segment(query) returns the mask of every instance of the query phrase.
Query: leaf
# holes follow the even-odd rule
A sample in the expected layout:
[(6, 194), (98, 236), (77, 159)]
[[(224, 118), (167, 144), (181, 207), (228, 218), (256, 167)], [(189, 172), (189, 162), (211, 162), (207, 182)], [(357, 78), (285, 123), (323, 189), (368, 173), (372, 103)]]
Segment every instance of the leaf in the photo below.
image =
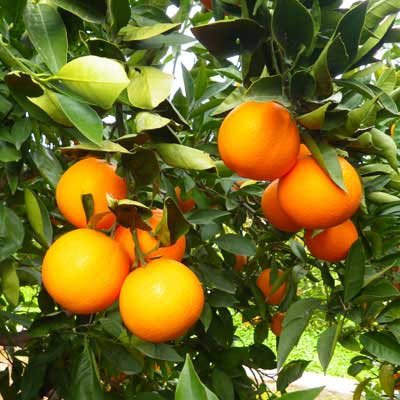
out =
[(200, 150), (178, 144), (163, 143), (165, 144), (155, 144), (153, 145), (157, 152), (164, 161), (169, 165), (173, 167), (186, 169), (201, 170), (209, 169), (215, 167), (214, 162), (208, 154)]
[(273, 14), (272, 21), (272, 32), (275, 39), (285, 51), (286, 55), (290, 58), (295, 59), (298, 53), (305, 51), (310, 54), (313, 49), (311, 45), (313, 43), (315, 26), (313, 18), (306, 8), (297, 0), (280, 0), (274, 4), (276, 4)]
[(278, 346), (278, 370), (281, 368), (291, 351), (298, 342), (311, 317), (313, 311), (320, 306), (320, 302), (318, 299), (310, 298), (305, 298), (297, 301), (290, 306), (283, 321), (283, 329)]
[(313, 400), (317, 398), (324, 388), (325, 387), (318, 387), (320, 388), (316, 388), (305, 390), (292, 392), (284, 395), (279, 399), (281, 400)]
[(277, 380), (277, 388), (280, 392), (284, 392), (289, 385), (297, 380), (301, 378), (307, 366), (309, 365), (310, 361), (302, 360), (294, 360), (285, 365), (279, 373)]
[(365, 269), (365, 256), (362, 244), (360, 240), (356, 241), (350, 249), (349, 253), (346, 260), (346, 265), (344, 279), (344, 302), (346, 303), (350, 301), (353, 297), (357, 295), (363, 286)]
[(40, 390), (44, 384), (46, 371), (46, 364), (37, 362), (33, 360), (27, 364), (24, 374), (22, 378), (21, 387), (21, 400), (29, 400), (38, 399)]
[(207, 303), (205, 303), (200, 317), (200, 321), (201, 321), (204, 327), (204, 331), (205, 329), (206, 333), (209, 327), (212, 319), (212, 311), (211, 306)]
[(54, 155), (51, 150), (43, 147), (39, 147), (32, 149), (31, 154), (32, 160), (36, 167), (39, 171), (42, 176), (48, 181), (53, 188), (56, 188), (58, 182), (61, 176), (64, 172), (58, 160)]
[(326, 112), (331, 103), (329, 102), (308, 113), (297, 117), (296, 119), (300, 124), (308, 129), (313, 130), (320, 130), (324, 124)]
[(380, 25), (383, 19), (387, 16), (392, 14), (396, 14), (400, 11), (400, 7), (399, 3), (395, 0), (378, 0), (371, 4), (366, 17), (365, 22), (365, 26), (368, 30), (376, 27)]
[(38, 196), (34, 192), (27, 188), (25, 188), (24, 191), (25, 205), (28, 217), (29, 222), (35, 232), (39, 237), (42, 243), (47, 247), (49, 247), (52, 241), (52, 226), (47, 208), (45, 206)]
[(163, 127), (169, 124), (171, 120), (163, 117), (158, 114), (146, 112), (140, 112), (136, 114), (134, 121), (136, 128), (137, 132), (148, 130), (158, 129)]
[(122, 65), (117, 61), (107, 58), (90, 55), (77, 58), (71, 61), (62, 67), (56, 76), (68, 88), (90, 103), (101, 107), (108, 110), (113, 104), (120, 94), (129, 84), (129, 80)]
[[(211, 266), (207, 264), (202, 263), (200, 266), (199, 271), (201, 275), (202, 281), (208, 288), (213, 289), (217, 289), (224, 292), (231, 294), (235, 294), (236, 290), (236, 286), (233, 280), (232, 274), (231, 274), (226, 271)], [(218, 301), (223, 297), (217, 294), (213, 297), (215, 301)], [(229, 298), (229, 302), (233, 299)], [(213, 293), (218, 293), (217, 291)]]
[(256, 246), (254, 242), (250, 239), (237, 234), (224, 234), (214, 241), (220, 248), (229, 252), (233, 254), (237, 254), (247, 256), (254, 256), (256, 253)]
[(77, 361), (77, 363), (73, 371), (73, 376), (70, 388), (69, 398), (83, 400), (104, 400), (104, 393), (101, 388), (100, 383), (96, 369), (96, 366), (93, 353), (86, 342), (84, 348)]
[(108, 13), (110, 21), (111, 27), (117, 31), (123, 27), (128, 24), (131, 16), (131, 12), (129, 0), (107, 0)]
[(337, 324), (339, 325), (334, 325), (328, 328), (319, 336), (318, 341), (317, 347), (318, 351), (318, 356), (324, 373), (326, 373), (328, 367), (333, 356), (340, 333), (342, 328), (342, 324)]
[(67, 39), (67, 33), (63, 21), (55, 8), (47, 4), (29, 2), (24, 13), (24, 21), (30, 39), (32, 43), (49, 68), (51, 72), (56, 73), (67, 61), (67, 50), (68, 46)]
[(12, 126), (11, 134), (13, 142), (18, 151), (21, 147), (24, 142), (29, 138), (32, 133), (32, 124), (30, 119), (28, 118), (22, 118), (14, 123), (13, 128)]
[(162, 343), (156, 344), (144, 341), (136, 337), (132, 337), (131, 341), (131, 345), (144, 354), (154, 359), (169, 361), (174, 362), (182, 362), (183, 360), (181, 356), (176, 352), (172, 346)]
[(0, 264), (1, 292), (6, 298), (9, 303), (14, 306), (17, 306), (19, 302), (19, 292), (20, 284), (16, 269), (16, 265), (9, 261), (4, 261)]
[(255, 81), (244, 94), (244, 98), (248, 101), (275, 101), (280, 103), (283, 105), (288, 106), (289, 104), (288, 100), (283, 96), (282, 87), (282, 79), (280, 75), (273, 75), (275, 76), (265, 77), (261, 78)]
[(201, 44), (206, 47), (211, 54), (217, 57), (227, 58), (238, 54), (249, 53), (253, 52), (259, 45), (264, 38), (266, 33), (262, 27), (256, 22), (250, 19), (237, 19), (233, 20), (218, 21), (214, 23), (209, 23), (205, 25), (199, 25), (191, 29), (192, 33)]
[(172, 89), (173, 79), (173, 75), (165, 73), (154, 67), (138, 67), (132, 68), (129, 73), (130, 83), (127, 90), (129, 101), (133, 106), (143, 109), (152, 109), (156, 107), (170, 95)]
[(18, 250), (20, 249), (23, 243), (24, 235), (24, 228), (22, 222), (14, 211), (2, 204), (0, 204), (0, 262), (12, 255)]
[(216, 210), (211, 209), (209, 210), (196, 210), (190, 214), (187, 218), (190, 223), (193, 224), (209, 224), (216, 220), (220, 218), (229, 216), (231, 215), (228, 211)]
[(21, 155), (19, 151), (12, 145), (2, 141), (0, 141), (0, 162), (6, 163), (11, 162), (19, 161), (21, 159)]
[(52, 0), (57, 6), (66, 10), (86, 21), (99, 24), (104, 22), (106, 11), (106, 6), (104, 1), (99, 1), (93, 2), (89, 0)]
[(132, 154), (128, 150), (117, 143), (105, 140), (99, 145), (92, 143), (84, 143), (67, 147), (62, 147), (61, 150), (64, 154), (72, 155), (76, 155), (78, 158), (81, 154), (98, 153), (111, 153)]
[(140, 26), (142, 27), (137, 26), (129, 25), (123, 28), (119, 31), (119, 35), (122, 36), (122, 40), (127, 41), (139, 41), (151, 38), (159, 35), (163, 33), (167, 33), (181, 25), (180, 23), (161, 23), (148, 26)]
[(365, 334), (360, 337), (360, 341), (361, 343), (367, 351), (376, 357), (381, 361), (385, 361), (396, 365), (400, 364), (400, 347), (397, 341), (395, 341), (390, 337), (382, 333), (376, 332), (370, 332)]
[(96, 112), (91, 107), (84, 103), (79, 102), (67, 96), (60, 94), (56, 94), (56, 98), (60, 107), (63, 112), (76, 128), (88, 139), (95, 144), (101, 145), (103, 136), (103, 126), (102, 121)]
[(212, 373), (212, 381), (213, 387), (216, 393), (219, 397), (224, 400), (234, 400), (234, 387), (231, 379), (226, 373), (219, 369), (215, 368)]
[(383, 364), (380, 369), (379, 374), (379, 381), (381, 386), (383, 390), (389, 397), (393, 397), (394, 393), (395, 386), (394, 369), (393, 365), (389, 364)]
[(175, 400), (218, 400), (218, 397), (207, 388), (200, 380), (195, 370), (191, 360), (189, 354), (187, 354), (185, 363), (183, 368), (180, 374), (176, 390), (175, 396)]
[(128, 375), (134, 375), (139, 373), (142, 371), (143, 367), (142, 363), (138, 360), (125, 348), (121, 345), (112, 342), (106, 341), (101, 341), (100, 345), (102, 357), (110, 363), (113, 367), (122, 372)]

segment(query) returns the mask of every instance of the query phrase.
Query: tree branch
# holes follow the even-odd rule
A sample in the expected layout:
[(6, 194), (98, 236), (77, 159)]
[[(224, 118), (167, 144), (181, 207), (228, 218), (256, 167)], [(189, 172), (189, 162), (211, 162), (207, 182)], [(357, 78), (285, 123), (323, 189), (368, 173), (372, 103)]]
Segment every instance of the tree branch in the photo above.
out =
[(22, 331), (20, 332), (11, 334), (4, 334), (0, 335), (0, 346), (6, 346), (23, 347), (32, 340), (32, 337), (26, 332), (28, 331)]

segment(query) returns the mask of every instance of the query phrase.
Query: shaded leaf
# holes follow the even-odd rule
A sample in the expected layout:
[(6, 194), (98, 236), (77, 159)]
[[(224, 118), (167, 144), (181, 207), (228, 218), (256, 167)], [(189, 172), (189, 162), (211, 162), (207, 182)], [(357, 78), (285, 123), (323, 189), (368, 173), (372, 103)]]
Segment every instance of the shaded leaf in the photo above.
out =
[(359, 240), (353, 244), (350, 250), (346, 260), (346, 266), (344, 280), (344, 300), (346, 303), (359, 293), (363, 286), (364, 279), (365, 263), (365, 256), (362, 244), (360, 240)]
[(381, 361), (385, 361), (396, 365), (400, 364), (400, 347), (397, 341), (393, 340), (390, 336), (377, 332), (371, 332), (363, 334), (360, 338), (361, 343), (367, 351), (376, 357)]
[(131, 345), (144, 354), (154, 359), (156, 359), (174, 362), (182, 362), (183, 360), (181, 356), (176, 352), (172, 346), (163, 343), (157, 344), (146, 342), (136, 337), (132, 337), (131, 341)]
[(256, 252), (256, 246), (254, 242), (250, 239), (237, 234), (224, 234), (214, 241), (220, 248), (229, 252), (233, 254), (236, 254), (248, 256), (254, 256)]
[(22, 222), (14, 211), (2, 204), (0, 204), (0, 261), (5, 259), (12, 255), (21, 248), (23, 242), (24, 236), (24, 228)]
[(101, 0), (99, 1), (93, 2), (89, 0), (53, 0), (56, 5), (68, 11), (86, 21), (94, 23), (100, 23), (104, 22), (106, 11), (106, 6), (105, 1)]
[(31, 150), (31, 156), (34, 163), (37, 168), (42, 176), (48, 181), (53, 188), (56, 188), (58, 182), (61, 176), (64, 172), (59, 162), (52, 152), (48, 149), (43, 147), (38, 147)]
[(19, 292), (20, 284), (16, 269), (16, 265), (9, 261), (3, 261), (0, 265), (0, 274), (1, 282), (0, 286), (1, 288), (1, 292), (6, 298), (11, 305), (17, 306), (19, 301)]
[(309, 365), (310, 361), (302, 360), (294, 360), (285, 365), (279, 373), (277, 380), (277, 388), (280, 392), (284, 392), (289, 385), (299, 379), (303, 374), (307, 366)]

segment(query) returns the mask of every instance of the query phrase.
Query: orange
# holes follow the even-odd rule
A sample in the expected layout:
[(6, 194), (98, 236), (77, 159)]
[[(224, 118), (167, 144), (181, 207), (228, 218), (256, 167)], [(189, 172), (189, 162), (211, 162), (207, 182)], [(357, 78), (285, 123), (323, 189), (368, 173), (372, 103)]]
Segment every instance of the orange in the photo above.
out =
[(279, 202), (283, 210), (294, 222), (300, 226), (311, 229), (319, 229), (332, 227), (340, 224), (352, 216), (358, 208), (361, 200), (362, 190), (360, 179), (355, 169), (343, 158), (339, 156), (339, 163), (342, 171), (344, 182), (347, 192), (339, 188), (330, 178), (313, 157), (308, 156), (298, 160), (295, 166), (289, 173), (279, 180), (278, 189), (278, 196)]
[(271, 330), (275, 335), (279, 337), (281, 335), (283, 327), (282, 325), (285, 314), (280, 312), (279, 312), (274, 315), (273, 316), (271, 320)]
[(280, 205), (278, 198), (278, 180), (274, 180), (273, 182), (268, 185), (264, 192), (262, 196), (261, 205), (264, 216), (269, 221), (271, 225), (278, 229), (282, 231), (289, 232), (295, 232), (300, 231), (301, 227), (291, 220), (291, 218), (285, 213)]
[(212, 8), (212, 0), (201, 0), (201, 2), (207, 10), (211, 10)]
[(398, 372), (394, 374), (395, 386), (395, 390), (400, 391), (400, 372)]
[(66, 170), (59, 180), (56, 190), (56, 197), (57, 205), (64, 217), (72, 224), (77, 227), (83, 228), (87, 226), (86, 217), (82, 203), (81, 196), (85, 194), (92, 194), (94, 202), (94, 215), (104, 213), (108, 213), (95, 225), (99, 229), (109, 229), (115, 221), (115, 216), (108, 208), (106, 194), (108, 193), (117, 199), (122, 199), (126, 197), (127, 191), (125, 181), (115, 173), (115, 167), (104, 160), (90, 157), (79, 161)]
[(305, 144), (300, 144), (300, 150), (299, 148), (298, 158), (301, 158), (312, 154), (308, 148)]
[[(283, 282), (280, 286), (275, 289), (274, 286), (274, 282), (270, 282), (270, 277), (272, 269), (264, 269), (257, 279), (257, 285), (264, 295), (267, 303), (273, 305), (279, 305), (282, 301), (285, 296), (286, 288), (286, 282)], [(278, 269), (276, 279), (280, 278), (284, 273), (282, 270)], [(273, 288), (275, 290), (272, 292)]]
[[(159, 247), (161, 242), (153, 235), (162, 218), (162, 210), (154, 208), (152, 217), (148, 221), (152, 228), (150, 232), (137, 229), (138, 240), (141, 250), (147, 262), (158, 257), (164, 257), (176, 260), (181, 261), (184, 255), (186, 246), (186, 241), (185, 236), (180, 236), (178, 240), (172, 245), (163, 247)], [(114, 239), (119, 242), (129, 256), (132, 264), (135, 259), (135, 246), (130, 229), (119, 226), (118, 227), (115, 232)]]
[(180, 187), (175, 187), (175, 193), (178, 201), (178, 205), (181, 211), (185, 213), (190, 211), (194, 208), (196, 204), (193, 198), (188, 198), (187, 200), (183, 200), (181, 196), (181, 192), (182, 192)]
[(235, 263), (234, 268), (236, 271), (240, 271), (244, 266), (247, 262), (247, 257), (243, 255), (235, 255), (236, 262)]
[(300, 140), (298, 128), (287, 109), (274, 102), (245, 102), (234, 109), (226, 116), (221, 125), (218, 136), (218, 147), (221, 158), (228, 167), (242, 177), (258, 180), (273, 180), (280, 177), (289, 172), (295, 163), (299, 152)]
[(310, 252), (313, 256), (322, 260), (333, 262), (339, 261), (346, 258), (351, 246), (358, 238), (358, 232), (351, 220), (346, 220), (345, 222), (336, 226), (327, 229), (313, 237), (313, 230), (306, 230), (304, 238), (305, 243)]
[(204, 303), (204, 296), (202, 286), (196, 275), (187, 267), (178, 261), (162, 258), (152, 261), (144, 267), (135, 269), (126, 279), (121, 290), (119, 301), (120, 311), (122, 319), (127, 328), (135, 335), (144, 340), (156, 343), (176, 339), (182, 335), (199, 319)]
[(89, 314), (101, 311), (112, 305), (117, 298), (124, 280), (129, 272), (129, 259), (118, 243), (100, 232), (85, 228), (71, 231), (65, 234), (55, 241), (46, 252), (42, 266), (42, 278), (44, 286), (52, 298), (65, 309), (71, 312), (79, 314)]

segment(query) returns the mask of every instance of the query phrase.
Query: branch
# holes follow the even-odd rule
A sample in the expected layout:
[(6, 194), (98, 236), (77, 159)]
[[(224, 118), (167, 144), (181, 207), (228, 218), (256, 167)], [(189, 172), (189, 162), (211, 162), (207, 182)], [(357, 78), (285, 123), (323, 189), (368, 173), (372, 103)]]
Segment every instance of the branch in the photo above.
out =
[(23, 347), (32, 340), (32, 337), (26, 332), (28, 331), (22, 331), (17, 333), (9, 334), (4, 334), (0, 335), (0, 346), (6, 346)]

